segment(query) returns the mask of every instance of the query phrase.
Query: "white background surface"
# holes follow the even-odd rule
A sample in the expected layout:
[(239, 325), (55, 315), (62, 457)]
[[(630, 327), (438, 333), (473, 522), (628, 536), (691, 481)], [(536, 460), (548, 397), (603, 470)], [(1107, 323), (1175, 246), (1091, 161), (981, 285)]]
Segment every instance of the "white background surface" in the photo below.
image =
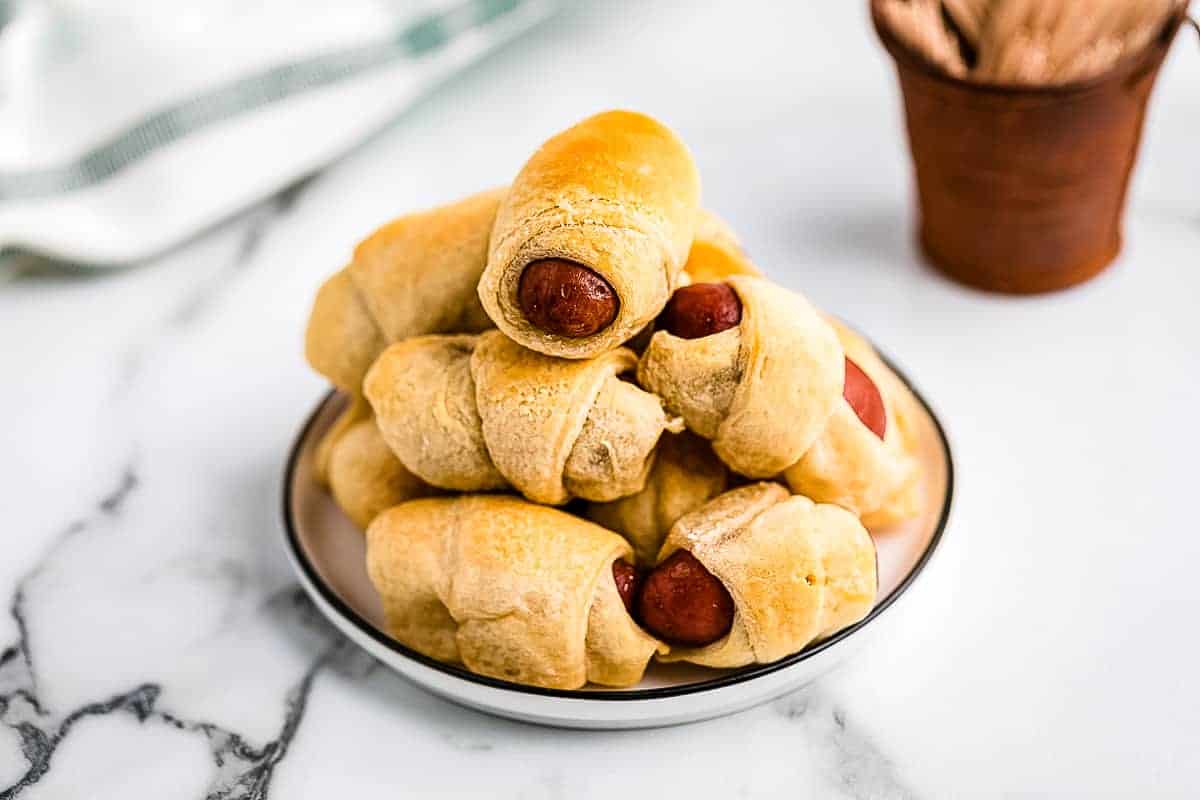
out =
[[(858, 3), (620, 3), (574, 9), (464, 76), (357, 153), (311, 182), (148, 265), (100, 275), (41, 271), (0, 288), (0, 495), (5, 513), (0, 592), (15, 612), (0, 619), (0, 723), (0, 792), (30, 771), (27, 754), (52, 752), (48, 771), (19, 797), (262, 797), (402, 796), (617, 797), (646, 790), (690, 797), (1194, 797), (1200, 778), (1200, 692), (1193, 588), (1200, 549), (1195, 503), (1200, 393), (1200, 51), (1193, 33), (1182, 30), (1155, 92), (1128, 216), (1126, 252), (1112, 269), (1080, 290), (1033, 299), (991, 297), (954, 286), (920, 265), (911, 245), (908, 165), (894, 75)], [(279, 544), (276, 485), (291, 435), (325, 388), (300, 357), (303, 325), (318, 281), (343, 263), (355, 242), (386, 218), (508, 180), (541, 139), (589, 112), (624, 105), (660, 115), (690, 142), (702, 170), (706, 202), (732, 222), (766, 271), (866, 330), (914, 379), (947, 423), (958, 464), (958, 500), (945, 550), (903, 605), (904, 620), (853, 663), (795, 696), (724, 720), (657, 732), (593, 734), (541, 729), (488, 718), (427, 696), (338, 642), (297, 595)]]

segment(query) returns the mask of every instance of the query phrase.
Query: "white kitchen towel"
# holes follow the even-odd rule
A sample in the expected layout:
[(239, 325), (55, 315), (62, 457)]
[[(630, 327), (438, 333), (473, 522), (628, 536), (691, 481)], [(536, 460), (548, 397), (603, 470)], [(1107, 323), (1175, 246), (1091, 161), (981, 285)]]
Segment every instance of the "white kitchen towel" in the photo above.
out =
[(554, 0), (455, 0), (448, 2), (389, 0), (208, 0), (45, 0), (28, 4), (0, 34), (0, 254), (24, 250), (86, 265), (124, 264), (152, 256), (323, 166), (387, 123), (441, 80), (549, 15)]

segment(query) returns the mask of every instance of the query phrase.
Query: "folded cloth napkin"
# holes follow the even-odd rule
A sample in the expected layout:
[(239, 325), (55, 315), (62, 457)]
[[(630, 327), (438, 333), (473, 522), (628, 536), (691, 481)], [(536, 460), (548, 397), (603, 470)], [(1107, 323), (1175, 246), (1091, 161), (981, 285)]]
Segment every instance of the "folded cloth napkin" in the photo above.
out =
[(438, 82), (548, 16), (555, 0), (457, 0), (453, 2), (356, 0), (291, 0), (129, 1), (59, 0), (30, 6), (0, 32), (0, 253), (22, 250), (89, 265), (123, 264), (151, 256), (323, 166), (387, 123)]

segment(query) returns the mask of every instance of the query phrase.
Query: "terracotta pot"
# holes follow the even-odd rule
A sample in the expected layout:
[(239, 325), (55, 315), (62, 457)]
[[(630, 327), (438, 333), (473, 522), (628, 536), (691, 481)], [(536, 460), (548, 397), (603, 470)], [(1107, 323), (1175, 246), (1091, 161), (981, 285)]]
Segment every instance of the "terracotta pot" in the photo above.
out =
[(1123, 60), (1102, 76), (1070, 84), (1040, 87), (973, 83), (946, 75), (898, 40), (879, 16), (878, 0), (871, 0), (875, 30), (896, 63), (903, 98), (919, 203), (919, 241), (932, 265), (961, 282), (990, 291), (1014, 293), (1048, 292), (1083, 282), (1104, 269), (1120, 251), (1122, 217), (1127, 185), (1137, 155), (1146, 106), (1159, 68), (1184, 17), (1184, 11), (1166, 23), (1160, 35), (1143, 51)]

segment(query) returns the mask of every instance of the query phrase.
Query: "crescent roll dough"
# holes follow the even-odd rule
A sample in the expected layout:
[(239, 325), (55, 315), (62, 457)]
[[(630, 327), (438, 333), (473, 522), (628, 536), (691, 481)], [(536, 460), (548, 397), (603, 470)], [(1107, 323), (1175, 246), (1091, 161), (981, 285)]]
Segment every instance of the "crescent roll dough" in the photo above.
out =
[(589, 503), (584, 510), (584, 516), (599, 524), (624, 536), (633, 547), (639, 564), (652, 565), (670, 528), (680, 517), (702, 505), (725, 490), (729, 475), (723, 463), (716, 457), (707, 441), (689, 432), (664, 435), (658, 444), (653, 465), (642, 491), (608, 503)]
[[(628, 341), (661, 311), (677, 284), (693, 238), (700, 194), (699, 176), (687, 147), (667, 128), (645, 115), (624, 111), (612, 111), (593, 116), (548, 140), (523, 167), (497, 214), (487, 264), (478, 287), (483, 307), (498, 327), (514, 340), (541, 353), (570, 358), (591, 358)], [(529, 323), (518, 304), (519, 277), (530, 262), (550, 258), (564, 259), (588, 267), (609, 282), (620, 303), (613, 323), (588, 337), (570, 338), (542, 331)]]
[(661, 561), (680, 548), (688, 551), (730, 591), (735, 608), (731, 630), (724, 638), (700, 648), (674, 648), (661, 660), (686, 661), (711, 667), (728, 668), (775, 661), (862, 619), (873, 606), (877, 590), (876, 554), (872, 539), (855, 515), (837, 506), (816, 503), (805, 497), (792, 494), (776, 483), (756, 483), (726, 492), (678, 521), (671, 530), (660, 554)]
[(617, 377), (634, 369), (637, 357), (623, 347), (588, 361), (572, 361), (545, 356), (521, 347), (496, 330), (480, 335), (414, 337), (389, 347), (370, 370), (363, 385), (385, 440), (407, 468), (431, 485), (466, 492), (514, 487), (535, 503), (560, 504), (575, 496), (604, 502), (641, 490), (653, 461), (654, 446), (664, 430), (680, 430), (681, 422), (667, 418), (659, 398)]
[(638, 383), (661, 396), (668, 411), (682, 415), (689, 429), (711, 440), (718, 456), (735, 471), (754, 478), (772, 477), (797, 461), (821, 433), (841, 396), (844, 371), (843, 351), (832, 328), (802, 296), (758, 277), (732, 276), (727, 281), (742, 302), (740, 326), (697, 339), (682, 339), (662, 330), (655, 333), (638, 366)]
[(376, 515), (387, 508), (407, 500), (432, 494), (435, 490), (405, 469), (385, 443), (366, 402), (357, 398), (331, 428), (319, 446), (316, 457), (317, 478), (328, 487), (336, 503), (358, 528), (364, 529)]
[(561, 689), (577, 689), (588, 682), (623, 687), (639, 682), (651, 656), (668, 648), (640, 629), (625, 610), (611, 571), (615, 560), (632, 557), (631, 547), (618, 535), (563, 512), (507, 496), (469, 495), (452, 498), (429, 498), (404, 503), (379, 515), (367, 530), (367, 571), (383, 602), (388, 633), (402, 643), (432, 658), (464, 664), (472, 672), (518, 683)]
[(701, 208), (697, 217), (695, 235), (684, 269), (680, 284), (717, 282), (733, 275), (744, 275), (761, 276), (761, 272), (746, 256), (736, 235), (726, 222), (711, 212)]
[(798, 462), (786, 470), (785, 478), (794, 491), (820, 502), (837, 504), (859, 515), (868, 526), (874, 528), (900, 521), (919, 512), (919, 466), (914, 454), (916, 446), (913, 424), (915, 401), (908, 389), (880, 359), (870, 344), (839, 322), (830, 320), (847, 355), (874, 383), (883, 401), (886, 418), (883, 440), (866, 427), (844, 398), (839, 401), (823, 433)]
[(331, 493), (339, 506), (357, 527), (364, 530), (374, 518), (384, 510), (407, 500), (432, 494), (435, 490), (404, 468), (384, 442), (373, 417), (358, 422), (347, 430), (332, 450), (329, 466), (329, 480)]
[(329, 468), (332, 452), (335, 446), (349, 428), (364, 419), (372, 417), (371, 407), (361, 396), (351, 395), (351, 402), (339, 415), (323, 436), (316, 449), (313, 466), (314, 476), (319, 484), (329, 487)]
[(351, 264), (328, 279), (318, 292), (306, 331), (306, 356), (311, 366), (345, 393), (358, 394), (367, 369), (387, 344), (415, 335), (448, 332), (479, 332), (492, 326), (480, 303), (475, 289), (487, 260), (487, 242), (504, 189), (494, 189), (439, 208), (400, 217), (382, 227), (357, 246)]

